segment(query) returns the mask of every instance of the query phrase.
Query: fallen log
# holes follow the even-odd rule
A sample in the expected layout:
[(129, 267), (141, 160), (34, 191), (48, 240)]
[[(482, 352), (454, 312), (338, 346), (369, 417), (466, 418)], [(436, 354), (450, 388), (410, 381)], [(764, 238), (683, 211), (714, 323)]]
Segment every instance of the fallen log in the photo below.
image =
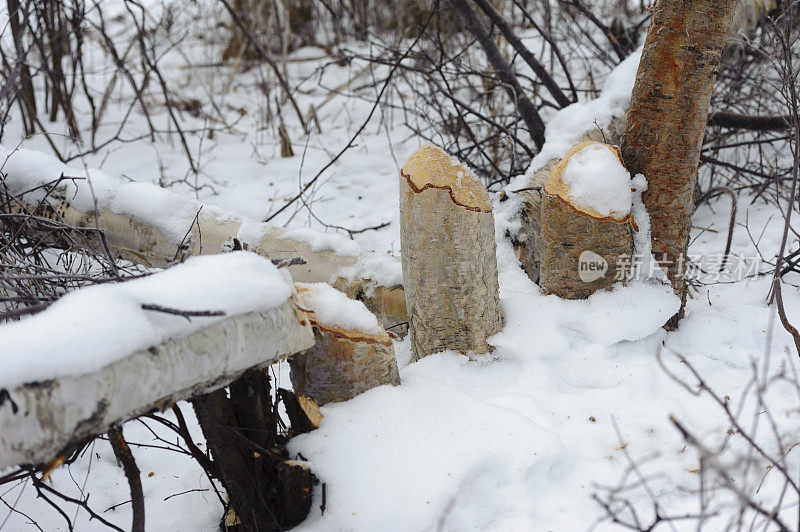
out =
[[(354, 242), (340, 235), (320, 233), (310, 229), (288, 230), (251, 220), (197, 202), (148, 183), (133, 183), (114, 179), (99, 172), (88, 171), (91, 188), (87, 182), (86, 171), (68, 167), (48, 155), (22, 149), (9, 151), (0, 146), (0, 170), (9, 189), (29, 211), (41, 216), (59, 220), (76, 229), (101, 229), (113, 256), (151, 267), (164, 267), (188, 256), (214, 254), (241, 248), (271, 259), (301, 257), (306, 263), (288, 266), (294, 280), (301, 282), (337, 282), (340, 289), (349, 294), (360, 294), (363, 302), (377, 314), (383, 325), (389, 327), (406, 321), (402, 283), (398, 277), (387, 278), (385, 264), (396, 259), (363, 250)], [(83, 232), (70, 243), (102, 249), (104, 244), (89, 233)], [(346, 273), (352, 268), (357, 268), (361, 278)], [(49, 190), (48, 201), (42, 202), (44, 188)], [(359, 286), (370, 288), (359, 292)]]
[(500, 309), (493, 212), (487, 192), (472, 171), (438, 147), (428, 144), (414, 151), (400, 171), (400, 216), (403, 277), (412, 338), (413, 358), (417, 359), (449, 349), (464, 353), (485, 354), (491, 350), (486, 340), (502, 328)]
[[(0, 382), (0, 469), (20, 464), (41, 464), (69, 452), (71, 446), (145, 413), (166, 408), (178, 401), (208, 393), (228, 385), (248, 369), (263, 367), (314, 346), (314, 337), (309, 320), (291, 298), (291, 286), (286, 286), (287, 280), (274, 286), (287, 296), (270, 308), (220, 318), (202, 329), (197, 322), (188, 323), (180, 316), (164, 317), (168, 324), (178, 323), (175, 327), (193, 327), (191, 334), (173, 337), (157, 344), (115, 357), (109, 362), (93, 362), (100, 367), (87, 370), (83, 359), (79, 369), (68, 368), (52, 375), (40, 372), (34, 381), (25, 379), (34, 372), (6, 372)], [(60, 312), (57, 304), (27, 321), (3, 326), (0, 330), (0, 343), (11, 342), (10, 347), (18, 347), (12, 327), (30, 327), (31, 320), (44, 316), (45, 325), (48, 312)], [(135, 281), (85, 289), (128, 290), (137, 283), (168, 275), (174, 269)], [(138, 319), (129, 324), (120, 324), (133, 328), (132, 336), (145, 329)], [(43, 366), (52, 367), (52, 359), (35, 363)], [(52, 330), (42, 330), (43, 337), (54, 334)], [(60, 333), (65, 339), (74, 337), (68, 332)], [(31, 331), (26, 328), (18, 333), (28, 335)], [(103, 341), (86, 337), (85, 342)], [(272, 290), (268, 286), (261, 291), (267, 293)], [(173, 285), (174, 276), (167, 279)], [(188, 263), (179, 268), (191, 267)]]

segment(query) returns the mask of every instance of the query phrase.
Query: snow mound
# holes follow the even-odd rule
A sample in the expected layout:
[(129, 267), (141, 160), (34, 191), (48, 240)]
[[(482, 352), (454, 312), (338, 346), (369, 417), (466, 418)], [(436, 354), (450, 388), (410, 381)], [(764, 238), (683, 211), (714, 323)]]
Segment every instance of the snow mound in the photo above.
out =
[(569, 188), (568, 197), (575, 206), (583, 210), (593, 210), (605, 217), (623, 218), (630, 213), (632, 200), (631, 187), (631, 176), (620, 161), (616, 153), (606, 145), (593, 143), (580, 149), (569, 158), (562, 174), (563, 183)]
[(362, 302), (348, 298), (345, 294), (324, 283), (296, 283), (298, 305), (303, 309), (312, 313), (315, 321), (321, 325), (373, 335), (381, 334), (383, 330), (374, 314), (367, 309)]
[[(293, 290), (289, 274), (277, 268), (268, 260), (248, 252), (235, 252), (226, 254), (190, 258), (185, 262), (156, 274), (121, 283), (110, 283), (84, 288), (66, 295), (44, 311), (16, 322), (0, 325), (0, 368), (0, 388), (12, 388), (25, 383), (91, 373), (132, 353), (162, 343), (168, 339), (186, 336), (213, 323), (244, 313), (268, 310), (281, 304), (291, 297)], [(222, 311), (222, 316), (187, 318), (162, 312), (141, 309), (143, 304), (154, 305), (188, 311)]]

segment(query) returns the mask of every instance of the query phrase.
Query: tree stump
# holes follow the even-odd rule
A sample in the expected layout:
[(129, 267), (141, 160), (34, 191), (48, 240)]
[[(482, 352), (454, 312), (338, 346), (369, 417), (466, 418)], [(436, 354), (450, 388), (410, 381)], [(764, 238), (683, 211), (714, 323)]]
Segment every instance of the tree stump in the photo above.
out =
[(377, 320), (361, 302), (350, 299), (344, 294), (323, 283), (308, 284), (296, 283), (298, 306), (306, 311), (315, 334), (316, 345), (290, 359), (291, 379), (295, 392), (314, 401), (320, 406), (332, 402), (346, 401), (365, 391), (384, 384), (400, 385), (400, 380), (392, 340)]
[(593, 145), (604, 146), (613, 151), (622, 164), (617, 148), (590, 141), (575, 145), (566, 155), (554, 165), (542, 189), (541, 216), (541, 237), (537, 248), (540, 252), (539, 284), (544, 293), (557, 295), (567, 299), (582, 299), (601, 289), (610, 288), (617, 280), (614, 271), (619, 259), (630, 258), (633, 253), (632, 226), (633, 218), (630, 212), (622, 217), (606, 216), (588, 208), (576, 206), (570, 196), (570, 188), (563, 180), (563, 173), (573, 156), (584, 148)]
[(524, 271), (533, 282), (538, 283), (539, 279), (541, 250), (540, 249), (543, 190), (546, 181), (553, 167), (559, 159), (551, 159), (532, 175), (524, 189), (518, 193), (522, 200), (522, 209), (520, 213), (521, 223), (515, 247), (516, 254)]
[(499, 302), (499, 293), (493, 215), (487, 192), (470, 169), (435, 146), (429, 144), (418, 149), (409, 158), (400, 172), (400, 212), (402, 263), (406, 301), (412, 337), (413, 360), (448, 349), (466, 353), (481, 354), (491, 351), (486, 339), (500, 331), (502, 324)]

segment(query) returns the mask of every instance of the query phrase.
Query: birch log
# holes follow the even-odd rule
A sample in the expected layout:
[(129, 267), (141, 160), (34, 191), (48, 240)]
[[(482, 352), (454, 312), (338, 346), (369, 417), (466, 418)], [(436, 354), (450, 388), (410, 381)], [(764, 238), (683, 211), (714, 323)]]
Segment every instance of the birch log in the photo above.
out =
[[(544, 185), (541, 206), (541, 238), (537, 248), (541, 252), (539, 283), (544, 293), (557, 295), (567, 299), (582, 299), (601, 289), (609, 288), (616, 282), (614, 268), (620, 259), (633, 256), (632, 218), (630, 214), (622, 218), (601, 215), (595, 211), (575, 206), (570, 199), (570, 189), (562, 179), (563, 172), (573, 155), (590, 144), (599, 144), (588, 141), (576, 145), (560, 160), (553, 167)], [(603, 145), (614, 151), (619, 159), (619, 152), (611, 146)]]
[[(302, 239), (292, 232), (264, 223), (245, 221), (238, 217), (209, 208), (199, 210), (196, 219), (187, 220), (185, 233), (174, 235), (147, 218), (145, 213), (135, 216), (115, 212), (110, 208), (101, 204), (96, 212), (78, 208), (64, 198), (52, 204), (32, 200), (27, 206), (36, 215), (59, 220), (75, 228), (102, 229), (113, 256), (151, 267), (165, 267), (186, 256), (216, 254), (233, 248), (234, 238), (246, 249), (268, 258), (302, 257), (307, 263), (287, 266), (294, 280), (301, 282), (331, 282), (338, 279), (338, 285), (344, 292), (361, 294), (363, 302), (376, 313), (386, 327), (407, 321), (404, 305), (397, 303), (404, 300), (403, 289), (400, 284), (385, 286), (369, 278), (353, 279), (340, 276), (341, 271), (372, 259), (375, 254), (368, 252), (357, 254), (340, 254), (333, 250), (321, 250), (309, 239)], [(69, 244), (102, 249), (101, 242), (91, 233), (76, 233), (69, 236)], [(188, 200), (169, 192), (175, 211), (194, 211)], [(158, 187), (153, 187), (160, 195), (168, 194)], [(371, 287), (359, 293), (359, 287)], [(53, 245), (66, 245), (64, 240)]]
[(93, 373), (28, 384), (6, 391), (0, 405), (0, 471), (13, 465), (46, 463), (78, 440), (106, 432), (111, 427), (154, 409), (163, 409), (181, 400), (208, 393), (227, 385), (249, 368), (265, 366), (311, 347), (314, 343), (313, 331), (304, 313), (299, 311), (292, 299), (265, 312), (246, 314), (230, 318), (182, 338), (174, 339), (142, 351), (136, 352)]
[[(346, 401), (370, 389), (384, 384), (399, 385), (400, 379), (391, 338), (375, 319), (366, 326), (341, 326), (341, 316), (326, 311), (320, 305), (331, 305), (330, 301), (314, 297), (319, 285), (296, 283), (297, 302), (306, 311), (313, 328), (316, 342), (312, 348), (290, 359), (291, 377), (294, 390), (298, 395), (312, 399), (319, 406), (329, 403)], [(348, 300), (349, 305), (362, 305), (356, 302)], [(364, 313), (368, 311), (362, 306)], [(341, 298), (347, 297), (340, 293)]]
[(435, 146), (429, 144), (421, 147), (412, 154), (400, 171), (400, 210), (402, 261), (405, 293), (411, 331), (414, 360), (448, 349), (466, 353), (482, 354), (491, 351), (486, 339), (501, 330), (502, 324), (499, 302), (494, 219), (487, 192), (470, 169)]

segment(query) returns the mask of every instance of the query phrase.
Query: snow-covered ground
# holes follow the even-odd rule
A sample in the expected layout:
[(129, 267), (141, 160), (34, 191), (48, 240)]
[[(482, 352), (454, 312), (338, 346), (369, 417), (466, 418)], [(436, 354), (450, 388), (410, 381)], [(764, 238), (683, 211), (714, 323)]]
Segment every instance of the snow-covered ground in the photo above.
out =
[[(395, 344), (403, 384), (376, 388), (348, 402), (323, 406), (320, 429), (291, 440), (290, 452), (302, 454), (327, 488), (324, 514), (321, 488), (315, 492), (315, 506), (301, 530), (616, 530), (595, 498), (622, 481), (633, 486), (624, 493), (649, 520), (657, 499), (663, 516), (696, 512), (702, 475), (699, 460), (670, 421), (672, 415), (709, 447), (731, 436), (723, 411), (707, 395), (692, 393), (694, 382), (682, 357), (722, 396), (728, 397), (743, 426), (756, 429), (760, 443), (776, 456), (800, 438), (796, 390), (786, 380), (774, 379), (759, 405), (746, 390), (754, 375), (796, 374), (798, 356), (773, 307), (766, 305), (770, 276), (748, 276), (735, 281), (709, 279), (692, 293), (685, 318), (675, 332), (660, 328), (678, 304), (668, 289), (654, 282), (637, 281), (577, 302), (543, 295), (521, 270), (505, 232), (518, 228), (516, 197), (502, 203), (494, 190), (501, 300), (505, 326), (491, 341), (496, 349), (490, 358), (476, 361), (455, 353), (441, 353), (412, 364), (408, 339)], [(257, 71), (232, 73), (230, 67), (190, 68), (175, 50), (160, 60), (186, 98), (206, 99), (210, 90), (229, 121), (246, 112), (232, 132), (191, 134), (187, 139), (201, 171), (191, 175), (181, 146), (167, 138), (113, 144), (80, 160), (111, 175), (160, 184), (206, 203), (256, 219), (264, 219), (283, 205), (341, 149), (370, 112), (371, 102), (343, 93), (317, 110), (322, 131), (305, 137), (288, 112), (284, 113), (296, 156), (281, 159), (278, 137), (263, 124), (264, 96), (256, 89)], [(398, 168), (421, 141), (402, 126), (402, 116), (378, 112), (350, 151), (319, 179), (305, 199), (271, 222), (340, 233), (389, 223), (386, 227), (352, 235), (361, 247), (399, 257)], [(223, 508), (199, 466), (189, 456), (166, 450), (176, 437), (152, 424), (134, 420), (123, 427), (143, 476), (148, 531), (216, 531)], [(107, 442), (97, 439), (77, 462), (52, 473), (52, 484), (75, 497), (88, 496), (91, 507), (124, 529), (130, 521), (129, 488)], [(533, 167), (564, 153), (595, 120), (603, 125), (626, 104), (639, 58), (633, 55), (610, 76), (602, 97), (579, 103), (548, 118), (548, 143)], [(779, 246), (784, 219), (775, 207), (759, 201), (740, 204), (732, 249), (733, 256), (770, 258)], [(65, 530), (65, 521), (25, 482), (0, 489), (0, 530), (36, 530), (28, 515), (44, 530)], [(308, 78), (297, 95), (302, 110), (328, 95), (316, 86), (336, 87), (365, 67), (355, 61), (346, 66), (328, 64), (323, 50), (301, 49), (287, 65), (292, 81)], [(729, 206), (725, 197), (700, 206), (695, 216), (691, 255), (719, 257), (725, 247)], [(763, 484), (754, 499), (776, 500), (782, 485), (765, 463), (738, 481), (744, 486)], [(791, 322), (800, 323), (800, 292), (787, 284), (783, 294)], [(105, 526), (78, 509), (69, 508), (77, 530), (102, 530)], [(182, 49), (188, 60), (203, 63), (218, 46), (204, 43)], [(125, 92), (121, 90), (101, 133), (110, 134), (124, 111)], [(735, 436), (723, 460), (735, 468), (748, 451)], [(782, 436), (777, 442), (759, 416), (767, 404)], [(144, 118), (134, 115), (124, 135), (130, 139), (147, 131)], [(2, 143), (9, 150), (22, 135), (17, 121), (8, 126)], [(39, 135), (21, 142), (23, 147), (47, 152), (49, 144)], [(290, 387), (287, 363), (272, 368), (280, 387)], [(709, 529), (722, 529), (731, 517), (723, 512), (706, 523)], [(59, 138), (57, 144), (64, 154), (78, 154), (82, 148)], [(714, 504), (733, 512), (733, 500), (720, 491)], [(797, 471), (800, 463), (795, 450), (786, 460), (788, 470)], [(166, 128), (167, 113), (155, 107), (154, 118)], [(386, 73), (378, 67), (362, 79), (380, 79)], [(189, 127), (203, 128), (203, 119), (185, 117)], [(197, 442), (203, 438), (192, 417), (189, 425)], [(675, 529), (694, 528), (696, 523), (676, 521)], [(796, 512), (797, 501), (786, 499), (787, 511)], [(692, 387), (681, 386), (674, 377), (684, 378)], [(519, 189), (520, 178), (506, 190)]]

